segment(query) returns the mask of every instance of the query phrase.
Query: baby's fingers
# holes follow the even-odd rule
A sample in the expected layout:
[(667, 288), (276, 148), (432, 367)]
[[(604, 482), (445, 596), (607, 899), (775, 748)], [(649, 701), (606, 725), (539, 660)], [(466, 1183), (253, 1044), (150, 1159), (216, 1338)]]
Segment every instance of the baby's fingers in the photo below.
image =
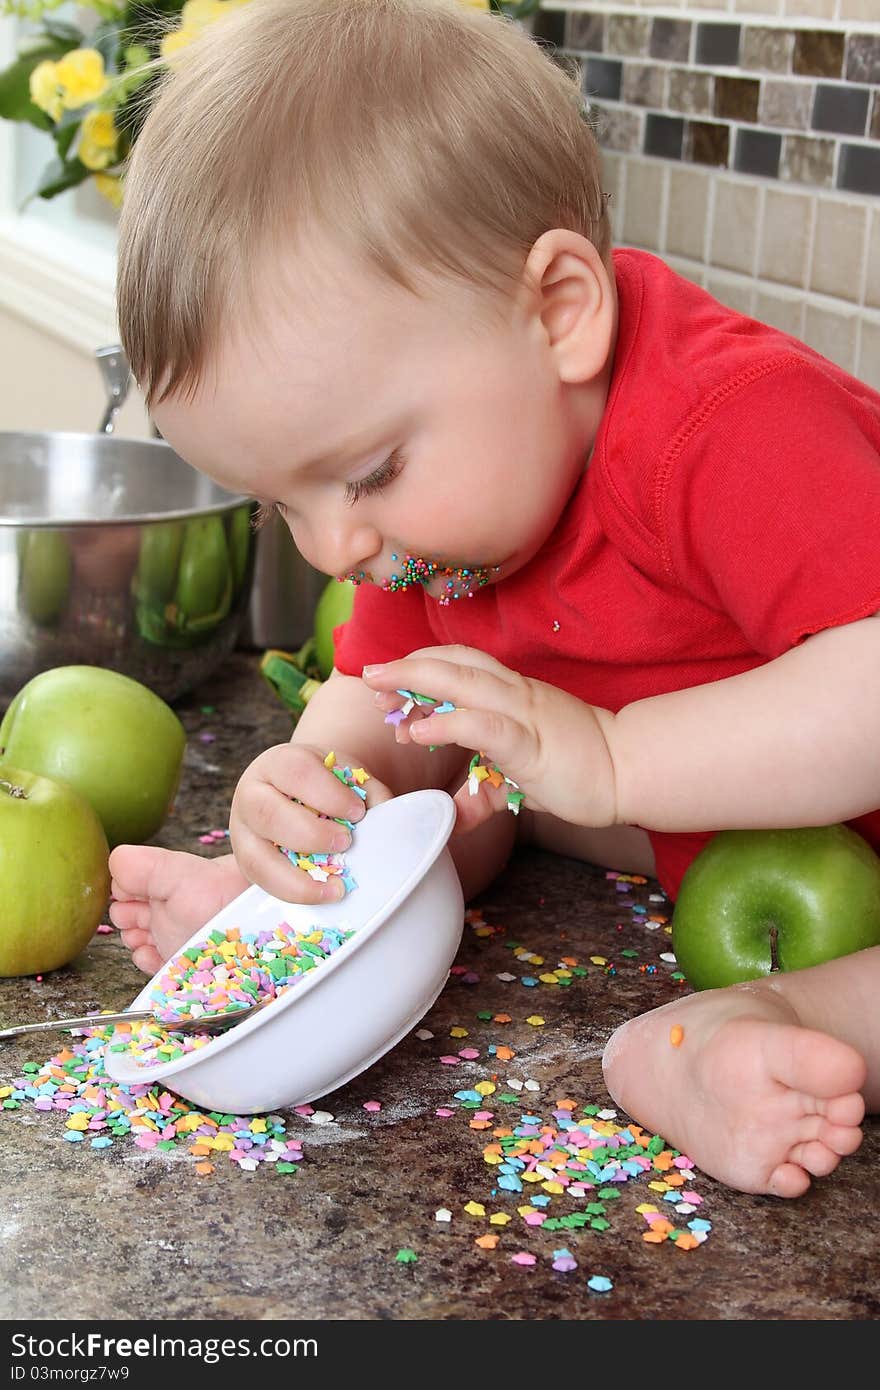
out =
[(492, 711), (458, 708), (447, 713), (434, 714), (414, 722), (408, 731), (413, 742), (428, 746), (446, 746), (453, 744), (467, 750), (480, 750), (485, 756), (485, 760), (498, 765), (504, 775), (519, 781), (529, 761), (532, 751), (532, 736), (527, 728), (513, 717)]
[(270, 894), (284, 901), (308, 904), (317, 904), (341, 900), (346, 892), (340, 875), (334, 873), (325, 883), (314, 879), (305, 871), (296, 867), (276, 845), (255, 834), (247, 827), (241, 827), (236, 838), (235, 854), (242, 871), (250, 881), (257, 884)]
[(487, 780), (480, 782), (477, 793), (473, 794), (467, 781), (456, 793), (454, 799), (457, 813), (455, 827), (455, 835), (468, 834), (498, 813), (507, 808), (507, 786), (495, 787)]

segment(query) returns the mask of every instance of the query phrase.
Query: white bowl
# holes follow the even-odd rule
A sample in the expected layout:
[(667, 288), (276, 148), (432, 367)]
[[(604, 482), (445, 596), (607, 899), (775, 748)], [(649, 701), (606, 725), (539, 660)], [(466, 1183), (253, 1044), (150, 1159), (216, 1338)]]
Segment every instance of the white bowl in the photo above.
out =
[[(358, 886), (340, 902), (316, 906), (285, 903), (252, 886), (207, 922), (180, 950), (202, 942), (213, 929), (273, 929), (281, 920), (304, 932), (314, 925), (356, 930), (354, 935), (299, 983), (291, 987), (270, 1006), (196, 1050), (163, 1065), (140, 1066), (128, 1051), (105, 1051), (105, 1068), (111, 1079), (127, 1085), (160, 1083), (205, 1110), (236, 1114), (267, 1112), (311, 1101), (347, 1083), (395, 1046), (423, 1017), (442, 990), (462, 936), (464, 903), (458, 876), (446, 845), (455, 819), (453, 800), (443, 791), (423, 789), (372, 807), (357, 826), (346, 859)], [(131, 1008), (151, 1007), (151, 990), (163, 974), (161, 970), (132, 1001)]]

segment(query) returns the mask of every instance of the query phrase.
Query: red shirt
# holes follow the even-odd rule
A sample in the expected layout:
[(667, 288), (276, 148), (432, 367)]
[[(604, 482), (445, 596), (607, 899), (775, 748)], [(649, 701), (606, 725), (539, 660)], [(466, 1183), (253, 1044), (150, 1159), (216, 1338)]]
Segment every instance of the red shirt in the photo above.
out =
[[(359, 588), (351, 621), (337, 632), (336, 666), (344, 673), (359, 674), (364, 663), (387, 661), (428, 645), (460, 643), (482, 649), (506, 665), (613, 712), (638, 699), (734, 676), (777, 657), (809, 635), (880, 611), (880, 395), (789, 336), (726, 308), (649, 254), (623, 249), (614, 255), (620, 306), (619, 332), (609, 396), (591, 461), (547, 544), (526, 567), (468, 599), (441, 606), (418, 588), (391, 594), (368, 585)], [(711, 835), (650, 832), (661, 884), (674, 897), (686, 868)], [(880, 810), (854, 824), (880, 851)]]

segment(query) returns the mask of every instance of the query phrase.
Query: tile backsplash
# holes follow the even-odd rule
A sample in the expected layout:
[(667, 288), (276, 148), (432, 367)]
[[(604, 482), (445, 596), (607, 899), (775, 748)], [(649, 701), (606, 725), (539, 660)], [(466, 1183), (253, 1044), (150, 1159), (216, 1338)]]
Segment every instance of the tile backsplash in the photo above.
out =
[(788, 330), (880, 389), (880, 0), (596, 0), (545, 0), (535, 31), (577, 68), (603, 154), (616, 242), (655, 251), (727, 303)]

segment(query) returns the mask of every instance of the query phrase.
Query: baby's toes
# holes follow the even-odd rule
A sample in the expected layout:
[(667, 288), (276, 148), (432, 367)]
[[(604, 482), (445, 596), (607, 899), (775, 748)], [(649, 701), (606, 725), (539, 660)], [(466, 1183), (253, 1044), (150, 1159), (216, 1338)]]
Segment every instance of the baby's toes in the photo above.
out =
[(859, 1126), (864, 1118), (865, 1112), (865, 1105), (863, 1097), (857, 1090), (845, 1095), (841, 1095), (820, 1103), (820, 1112), (830, 1125), (850, 1128)]
[(146, 932), (149, 924), (150, 910), (148, 903), (136, 901), (111, 901), (109, 908), (109, 917), (113, 925), (123, 933), (134, 928), (140, 929)]
[(788, 1199), (797, 1198), (803, 1195), (808, 1189), (810, 1185), (810, 1179), (804, 1168), (793, 1162), (787, 1162), (778, 1166), (771, 1175), (768, 1184), (767, 1190), (772, 1195)]
[(789, 1161), (816, 1177), (824, 1177), (834, 1171), (840, 1162), (841, 1154), (832, 1150), (823, 1140), (814, 1139), (797, 1144), (789, 1152)]
[(150, 940), (136, 947), (132, 951), (132, 959), (137, 968), (146, 974), (152, 976), (159, 970), (163, 963), (163, 959)]
[(833, 1125), (827, 1122), (823, 1127), (819, 1137), (821, 1142), (839, 1156), (851, 1155), (859, 1148), (863, 1137), (861, 1129), (856, 1125)]

